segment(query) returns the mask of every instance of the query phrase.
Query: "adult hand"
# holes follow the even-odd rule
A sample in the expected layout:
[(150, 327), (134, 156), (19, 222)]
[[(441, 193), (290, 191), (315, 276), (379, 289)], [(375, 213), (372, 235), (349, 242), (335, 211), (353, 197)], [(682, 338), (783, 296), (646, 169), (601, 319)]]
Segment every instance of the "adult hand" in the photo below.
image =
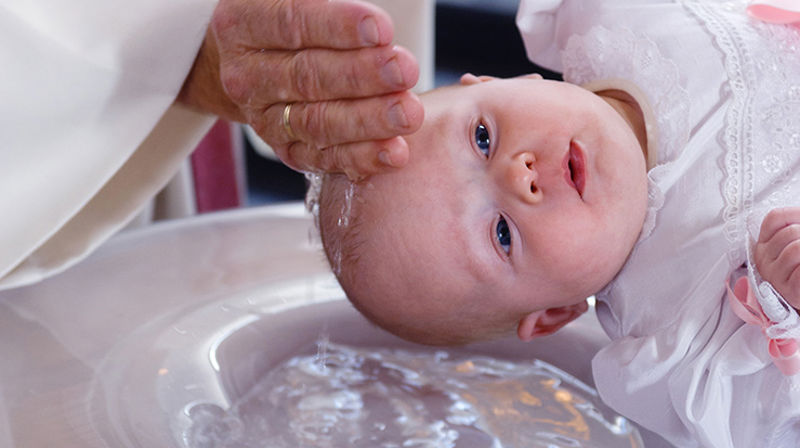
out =
[(763, 278), (767, 281), (795, 308), (800, 308), (800, 207), (777, 209), (770, 211), (763, 221), (760, 231), (759, 239), (754, 248), (754, 259), (759, 272)]
[(394, 29), (389, 15), (374, 5), (353, 0), (221, 0), (216, 9), (202, 47), (178, 100), (199, 109), (225, 118), (250, 124), (288, 166), (298, 170), (344, 172), (353, 180), (406, 164), (408, 157), (407, 143), (399, 136), (414, 132), (422, 124), (423, 108), (418, 98), (408, 90), (418, 81), (419, 69), (415, 59), (406, 49), (391, 45)]

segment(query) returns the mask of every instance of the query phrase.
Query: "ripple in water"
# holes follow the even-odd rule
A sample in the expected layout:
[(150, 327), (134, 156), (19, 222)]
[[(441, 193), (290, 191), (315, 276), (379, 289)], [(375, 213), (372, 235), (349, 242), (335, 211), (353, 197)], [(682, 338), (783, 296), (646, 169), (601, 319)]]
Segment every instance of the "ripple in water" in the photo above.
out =
[(461, 353), (356, 348), (324, 341), (317, 355), (296, 356), (273, 369), (227, 411), (211, 404), (195, 404), (186, 411), (193, 423), (183, 436), (190, 448), (300, 448), (304, 447), (329, 448), (468, 448), (643, 447), (639, 433), (629, 422), (603, 405), (593, 389), (562, 371), (542, 361), (514, 362)]

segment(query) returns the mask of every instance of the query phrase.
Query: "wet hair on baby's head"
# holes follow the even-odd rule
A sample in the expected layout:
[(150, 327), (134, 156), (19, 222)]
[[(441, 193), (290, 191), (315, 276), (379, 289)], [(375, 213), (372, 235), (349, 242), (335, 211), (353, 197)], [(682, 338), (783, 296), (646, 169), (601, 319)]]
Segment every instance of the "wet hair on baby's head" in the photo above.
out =
[(359, 231), (362, 225), (361, 215), (354, 210), (354, 205), (356, 184), (352, 183), (344, 174), (326, 174), (321, 177), (316, 199), (318, 208), (316, 212), (317, 224), (323, 244), (325, 255), (335, 275), (339, 278), (344, 275), (351, 275), (352, 269), (347, 269), (358, 262), (359, 248), (363, 243)]

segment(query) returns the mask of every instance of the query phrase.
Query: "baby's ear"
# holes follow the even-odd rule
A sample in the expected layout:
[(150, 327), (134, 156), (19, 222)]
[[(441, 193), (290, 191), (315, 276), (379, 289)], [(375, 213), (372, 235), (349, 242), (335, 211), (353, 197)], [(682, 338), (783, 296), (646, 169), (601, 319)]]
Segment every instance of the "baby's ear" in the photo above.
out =
[(553, 333), (581, 315), (589, 309), (586, 300), (577, 304), (567, 306), (551, 308), (530, 313), (521, 319), (518, 325), (518, 336), (520, 340), (527, 342), (535, 338), (548, 335)]
[(465, 73), (460, 79), (460, 84), (464, 86), (468, 86), (498, 79), (500, 79), (492, 76), (480, 75), (482, 76), (476, 76), (470, 73)]

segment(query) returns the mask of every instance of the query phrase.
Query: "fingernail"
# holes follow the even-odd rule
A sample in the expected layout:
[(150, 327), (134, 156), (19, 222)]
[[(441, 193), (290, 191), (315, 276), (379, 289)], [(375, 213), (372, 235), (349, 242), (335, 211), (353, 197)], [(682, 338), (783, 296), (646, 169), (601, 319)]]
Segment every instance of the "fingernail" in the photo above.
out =
[(384, 164), (388, 166), (393, 166), (393, 165), (390, 158), (390, 151), (388, 150), (384, 150), (378, 153), (378, 159)]
[(409, 125), (409, 123), (402, 104), (398, 103), (390, 108), (388, 115), (390, 121), (395, 127), (402, 128), (407, 128)]
[(382, 68), (381, 71), (381, 75), (385, 82), (395, 86), (403, 86), (404, 84), (403, 74), (396, 57), (392, 57)]
[(379, 32), (376, 20), (372, 17), (367, 17), (361, 21), (358, 27), (359, 31), (361, 37), (363, 42), (368, 45), (377, 45), (379, 42)]

